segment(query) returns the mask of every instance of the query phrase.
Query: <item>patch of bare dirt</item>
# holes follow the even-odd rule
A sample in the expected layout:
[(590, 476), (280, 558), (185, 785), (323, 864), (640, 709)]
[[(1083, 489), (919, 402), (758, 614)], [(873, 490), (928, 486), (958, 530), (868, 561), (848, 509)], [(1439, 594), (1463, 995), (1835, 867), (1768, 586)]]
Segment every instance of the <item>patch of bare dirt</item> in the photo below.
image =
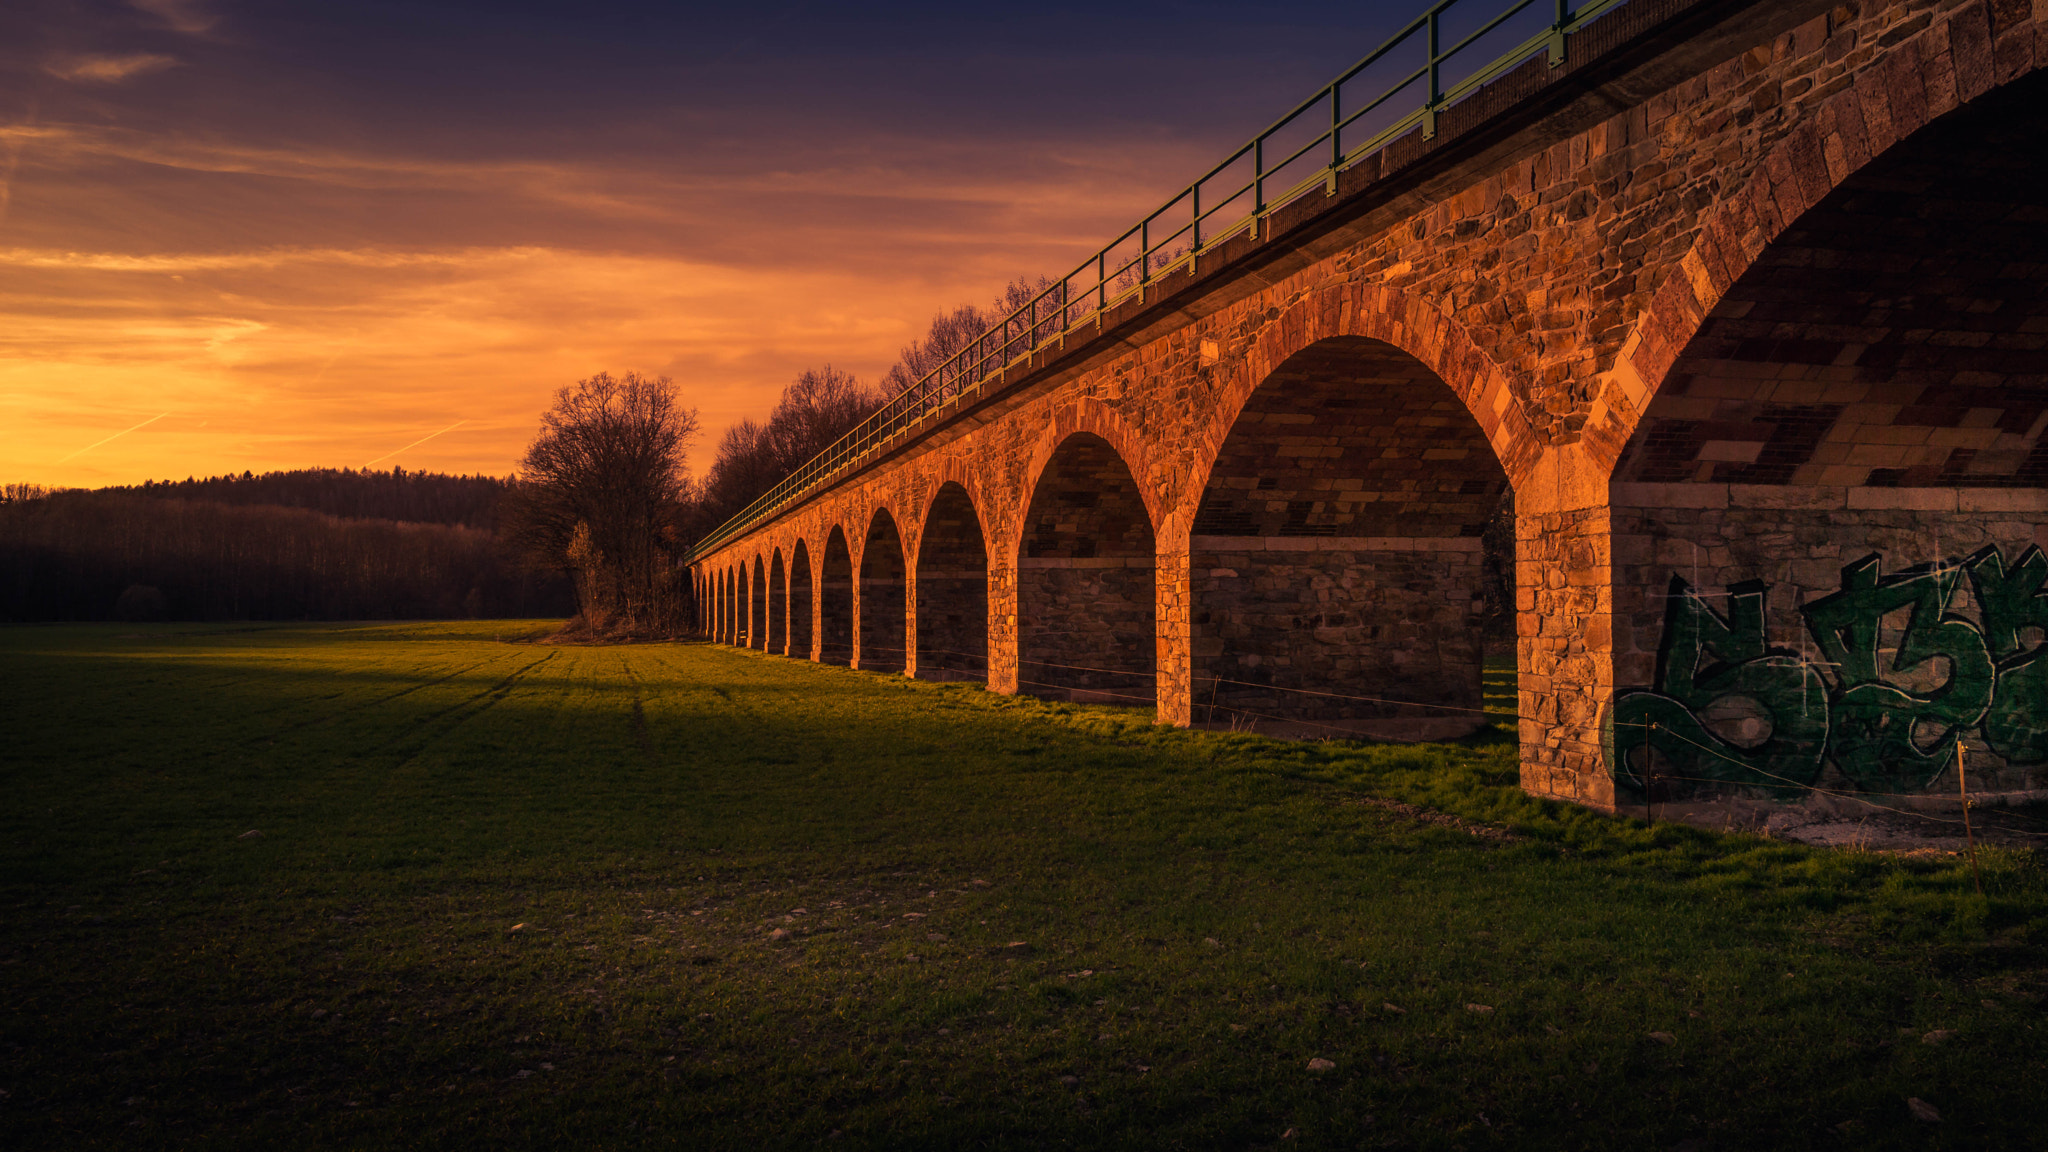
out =
[(1391, 799), (1375, 797), (1350, 797), (1341, 801), (1346, 805), (1376, 808), (1422, 824), (1449, 829), (1484, 840), (1501, 843), (1519, 842), (1522, 838), (1501, 827), (1468, 820), (1435, 810)]
[[(1971, 834), (1977, 844), (2019, 848), (2048, 848), (2048, 803), (1971, 802), (1967, 835), (1960, 804), (1911, 809), (1889, 797), (1869, 798), (1816, 794), (1801, 803), (1785, 803), (1739, 798), (1658, 803), (1654, 810), (1655, 819), (1676, 821), (1715, 831), (1744, 831), (1802, 844), (1905, 855), (1948, 855), (1966, 852)], [(1623, 806), (1621, 815), (1645, 815), (1641, 806)]]

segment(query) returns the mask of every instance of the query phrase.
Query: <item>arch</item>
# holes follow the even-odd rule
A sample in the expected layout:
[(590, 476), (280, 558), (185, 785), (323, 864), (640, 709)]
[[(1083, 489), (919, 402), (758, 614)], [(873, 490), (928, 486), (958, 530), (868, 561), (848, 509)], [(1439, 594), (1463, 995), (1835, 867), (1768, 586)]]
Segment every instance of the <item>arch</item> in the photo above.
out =
[(730, 568), (732, 600), (728, 621), (728, 644), (737, 647), (744, 643), (747, 577), (743, 563), (734, 563)]
[(772, 550), (768, 571), (767, 595), (766, 650), (777, 655), (788, 655), (789, 588), (783, 553), (779, 546)]
[(723, 644), (731, 644), (734, 582), (732, 570), (729, 564), (722, 564), (718, 569), (717, 580), (719, 587), (720, 607), (716, 639)]
[[(1088, 435), (1109, 445), (1128, 475), (1141, 480), (1155, 476), (1148, 442), (1113, 409), (1092, 397), (1082, 396), (1057, 407), (1047, 428), (1036, 438), (1021, 477), (1021, 492), (1036, 493), (1056, 453), (1075, 435)], [(1159, 527), (1169, 510), (1161, 505), (1161, 484), (1139, 483), (1138, 494), (1149, 526)], [(1028, 520), (1030, 501), (1026, 499), (1012, 508), (1005, 540), (1013, 545), (1022, 539)], [(986, 503), (975, 506), (986, 509)]]
[[(1957, 68), (1951, 49), (1950, 21), (1940, 21), (1865, 65), (1848, 86), (1794, 126), (1753, 170), (1746, 184), (1717, 204), (1673, 275), (1667, 278), (1636, 325), (1634, 335), (1620, 353), (1587, 425), (1591, 458), (1611, 469), (1684, 350), (1709, 322), (1727, 292), (1800, 217), (1897, 144), (1941, 119), (2022, 84), (2039, 89), (2040, 54), (2026, 54), (2023, 65), (1996, 76), (1985, 68)], [(1957, 102), (1943, 107), (1944, 86), (1927, 82), (1945, 70), (1957, 80), (1945, 93)], [(1981, 8), (1956, 14), (1956, 18), (1984, 19)], [(1917, 63), (1905, 69), (1887, 66), (1893, 57)]]
[(747, 619), (745, 642), (747, 647), (758, 650), (765, 650), (767, 642), (769, 607), (766, 567), (763, 557), (757, 552), (753, 557), (750, 568), (751, 575), (748, 588)]
[(1156, 538), (1147, 490), (1112, 443), (1091, 431), (1076, 431), (1059, 444), (1041, 469), (1020, 523), (1017, 548), (1018, 681), (1021, 691), (1087, 701), (1146, 705), (1155, 699), (1158, 636), (1156, 621)]
[(1738, 248), (1702, 236), (1713, 274), (1695, 272), (1686, 291), (1704, 308), (1617, 448), (1609, 489), (1617, 590), (1613, 636), (1616, 691), (1603, 749), (1622, 803), (1679, 792), (1810, 786), (1832, 778), (1878, 792), (1946, 791), (1955, 748), (1970, 741), (1970, 785), (1995, 790), (2038, 788), (2048, 777), (2048, 647), (2009, 627), (2023, 615), (2048, 625), (2048, 611), (2007, 612), (2038, 589), (2048, 494), (2048, 384), (2038, 332), (2048, 306), (2048, 75), (2036, 72), (1946, 111), (1816, 185)]
[(805, 540), (799, 537), (792, 542), (788, 574), (787, 652), (790, 656), (805, 659), (816, 659), (813, 641), (814, 632), (815, 592), (809, 549)]
[(887, 507), (878, 505), (870, 515), (859, 565), (859, 621), (857, 667), (868, 670), (901, 671), (906, 665), (906, 605), (907, 589), (904, 541), (896, 520)]
[(1483, 626), (1489, 602), (1504, 617), (1510, 606), (1505, 580), (1513, 550), (1488, 562), (1485, 531), (1512, 506), (1507, 476), (1479, 424), (1432, 368), (1381, 340), (1337, 335), (1312, 343), (1277, 364), (1241, 404), (1211, 463), (1188, 536), (1191, 674), (1196, 723), (1309, 726), (1306, 734), (1428, 739), (1465, 735), (1483, 724)]
[[(1306, 294), (1267, 325), (1247, 353), (1241, 370), (1230, 375), (1196, 440), (1195, 474), (1205, 476), (1213, 470), (1216, 457), (1256, 391), (1294, 356), (1325, 341), (1346, 337), (1372, 340), (1397, 350), (1429, 370), (1450, 392), (1477, 426), (1512, 485), (1519, 486), (1547, 449), (1529, 422), (1504, 372), (1463, 325), (1424, 300), (1396, 288), (1353, 281), (1332, 285)], [(1162, 527), (1162, 535), (1171, 539), (1179, 527), (1191, 524), (1198, 510), (1202, 487), (1189, 484), (1173, 513), (1174, 528)]]
[(847, 534), (841, 525), (833, 524), (829, 527), (819, 573), (820, 623), (820, 661), (844, 665), (852, 663), (854, 640), (854, 572)]
[(919, 679), (987, 679), (988, 635), (988, 548), (983, 525), (969, 491), (956, 481), (940, 483), (927, 505), (918, 538), (916, 576), (916, 668)]
[(960, 458), (944, 457), (935, 463), (926, 477), (931, 488), (916, 510), (916, 521), (920, 526), (929, 524), (933, 507), (949, 485), (958, 487), (977, 514), (983, 535), (983, 546), (990, 556), (995, 554), (996, 540), (994, 533), (998, 525), (990, 523), (985, 513), (990, 504), (985, 496), (981, 471)]

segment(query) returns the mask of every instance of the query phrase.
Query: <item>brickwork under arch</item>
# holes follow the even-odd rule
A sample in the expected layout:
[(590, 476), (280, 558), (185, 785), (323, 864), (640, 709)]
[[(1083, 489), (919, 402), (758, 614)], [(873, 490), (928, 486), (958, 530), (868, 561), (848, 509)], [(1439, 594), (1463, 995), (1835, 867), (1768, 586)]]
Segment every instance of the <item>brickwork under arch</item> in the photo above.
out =
[(986, 679), (988, 638), (988, 555), (981, 521), (965, 487), (950, 481), (939, 488), (926, 513), (920, 536), (915, 584), (916, 602), (917, 676), (929, 679)]
[(819, 575), (821, 660), (828, 663), (851, 664), (854, 652), (854, 615), (855, 607), (853, 562), (844, 530), (834, 524), (827, 535)]
[(1152, 700), (1155, 648), (1154, 538), (1149, 512), (1129, 467), (1110, 442), (1088, 431), (1070, 435), (1046, 461), (1024, 519), (1017, 563), (1019, 686), (1033, 693), (1130, 703)]
[(1482, 534), (1508, 482), (1477, 422), (1434, 371), (1381, 341), (1353, 336), (1321, 339), (1280, 363), (1245, 404), (1217, 456), (1189, 537), (1195, 693), (1199, 721), (1235, 725), (1273, 721), (1306, 722), (1325, 734), (1358, 733), (1416, 738), (1463, 735), (1483, 725)]
[(902, 671), (906, 664), (906, 598), (907, 588), (904, 542), (895, 517), (885, 508), (877, 507), (869, 524), (859, 562), (857, 668), (879, 671)]

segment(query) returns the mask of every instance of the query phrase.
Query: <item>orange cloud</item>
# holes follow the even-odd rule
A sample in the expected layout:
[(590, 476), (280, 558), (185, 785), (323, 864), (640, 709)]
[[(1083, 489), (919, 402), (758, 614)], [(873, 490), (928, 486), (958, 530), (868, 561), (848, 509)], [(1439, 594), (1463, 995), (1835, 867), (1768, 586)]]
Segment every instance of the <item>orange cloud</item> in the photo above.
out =
[(941, 307), (985, 299), (1014, 274), (1063, 271), (1148, 205), (1161, 183), (1151, 172), (1191, 169), (1194, 158), (1180, 146), (1020, 148), (1017, 140), (953, 141), (911, 149), (874, 137), (794, 167), (739, 157), (718, 168), (665, 157), (557, 159), (428, 157), (318, 146), (286, 147), (76, 122), (0, 125), (0, 145), (13, 160), (12, 208), (0, 253), (0, 452), (12, 479), (76, 486), (313, 465), (354, 466), (381, 456), (410, 468), (509, 473), (556, 387), (600, 370), (671, 374), (705, 417), (697, 464), (731, 421), (762, 414), (797, 371), (829, 362), (873, 379)]
[(136, 53), (124, 55), (83, 55), (60, 57), (45, 64), (46, 72), (61, 79), (74, 82), (119, 83), (135, 77), (175, 66), (179, 62), (171, 56), (149, 53)]

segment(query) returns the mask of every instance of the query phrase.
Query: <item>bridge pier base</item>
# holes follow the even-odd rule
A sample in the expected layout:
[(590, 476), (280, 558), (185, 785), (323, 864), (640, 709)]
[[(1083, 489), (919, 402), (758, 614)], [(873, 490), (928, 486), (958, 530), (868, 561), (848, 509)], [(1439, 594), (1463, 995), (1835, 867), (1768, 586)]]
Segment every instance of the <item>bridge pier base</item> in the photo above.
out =
[(1601, 720), (1614, 695), (1611, 513), (1604, 503), (1545, 510), (1542, 491), (1518, 492), (1516, 571), (1518, 702), (1522, 786), (1528, 792), (1606, 810), (1615, 808), (1614, 788), (1602, 756)]

